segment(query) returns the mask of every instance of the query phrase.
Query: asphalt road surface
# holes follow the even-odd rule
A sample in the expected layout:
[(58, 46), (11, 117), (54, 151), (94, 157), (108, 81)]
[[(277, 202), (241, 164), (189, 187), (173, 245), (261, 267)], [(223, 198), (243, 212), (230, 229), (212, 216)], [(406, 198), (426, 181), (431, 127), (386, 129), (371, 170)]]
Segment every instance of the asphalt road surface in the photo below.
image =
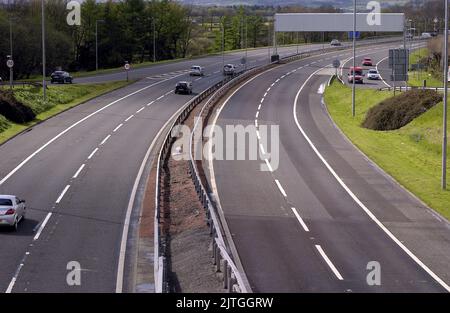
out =
[[(253, 291), (260, 292), (441, 292), (450, 291), (450, 226), (448, 222), (429, 209), (396, 183), (356, 149), (340, 132), (329, 118), (322, 100), (324, 87), (334, 69), (321, 69), (337, 58), (342, 61), (351, 57), (351, 51), (324, 54), (284, 65), (262, 74), (243, 85), (226, 102), (217, 119), (217, 126), (235, 125), (254, 126), (253, 135), (260, 138), (255, 145), (236, 146), (244, 149), (247, 154), (246, 160), (215, 160), (210, 164), (212, 189), (217, 192), (223, 213), (248, 281)], [(358, 49), (357, 55), (370, 56), (379, 61), (387, 55), (387, 49), (398, 47), (392, 44)], [(279, 126), (279, 162), (274, 161), (277, 142), (264, 132), (262, 126)], [(261, 154), (272, 153), (269, 169), (262, 155), (255, 160), (249, 160), (249, 153), (255, 149)], [(268, 171), (260, 170), (265, 164)]]
[[(132, 280), (128, 255), (132, 243), (125, 241), (126, 255), (122, 234), (126, 218), (130, 216), (137, 221), (136, 207), (130, 207), (130, 196), (143, 159), (160, 130), (175, 113), (197, 93), (222, 80), (222, 60), (220, 55), (206, 58), (166, 64), (130, 72), (130, 79), (143, 78), (139, 82), (97, 98), (54, 117), (32, 128), (0, 146), (0, 194), (15, 194), (27, 201), (27, 215), (16, 233), (0, 228), (1, 247), (0, 252), (0, 290), (10, 292), (101, 292), (128, 291)], [(172, 94), (177, 80), (193, 80), (194, 95), (190, 96)], [(267, 63), (267, 49), (249, 51), (248, 67)], [(68, 285), (67, 277), (74, 264), (81, 267), (81, 285)], [(82, 78), (78, 82), (93, 82), (118, 79), (123, 79), (123, 73)], [(191, 64), (203, 64), (206, 73), (205, 77), (190, 77), (185, 73)], [(226, 54), (225, 63), (238, 63), (243, 53)], [(296, 52), (297, 47), (279, 48), (281, 56)], [(301, 46), (299, 50), (321, 49), (322, 45)], [(154, 155), (154, 151), (150, 151), (150, 161)], [(131, 227), (128, 236), (133, 237)]]
[[(130, 205), (130, 199), (135, 181), (146, 154), (150, 151), (150, 161), (154, 156), (154, 151), (149, 149), (164, 125), (193, 96), (173, 95), (174, 83), (179, 80), (193, 80), (195, 94), (222, 80), (222, 56), (212, 56), (207, 58), (173, 63), (130, 71), (130, 79), (142, 78), (139, 82), (102, 96), (69, 110), (34, 127), (0, 146), (0, 194), (15, 194), (27, 201), (27, 217), (21, 224), (17, 233), (0, 228), (1, 248), (0, 290), (8, 292), (101, 292), (128, 291), (133, 278), (128, 253), (134, 242), (124, 241), (123, 232), (126, 219), (131, 216), (130, 224), (137, 223), (137, 208)], [(249, 51), (248, 67), (267, 63), (267, 49)], [(80, 79), (79, 82), (98, 82), (123, 78), (123, 72)], [(193, 64), (204, 65), (206, 76), (197, 78), (188, 76), (185, 71)], [(72, 286), (70, 272), (77, 263), (81, 268), (81, 284)], [(239, 63), (243, 52), (226, 55), (225, 63)], [(293, 54), (297, 47), (279, 48), (280, 55)], [(299, 50), (321, 49), (322, 45), (301, 46)], [(133, 228), (127, 234), (132, 239)], [(255, 189), (263, 180), (254, 184)], [(335, 54), (349, 55), (341, 51)], [(260, 231), (256, 224), (255, 233)], [(263, 236), (260, 242), (266, 244)], [(310, 70), (317, 67), (310, 65)], [(285, 286), (278, 291), (286, 290)]]

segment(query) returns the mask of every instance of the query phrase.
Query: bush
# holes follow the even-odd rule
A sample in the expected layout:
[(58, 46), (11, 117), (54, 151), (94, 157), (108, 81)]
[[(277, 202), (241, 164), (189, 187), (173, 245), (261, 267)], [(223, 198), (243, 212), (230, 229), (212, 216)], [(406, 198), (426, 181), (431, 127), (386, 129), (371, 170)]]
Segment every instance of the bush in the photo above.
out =
[(34, 112), (27, 106), (20, 102), (16, 100), (12, 92), (8, 90), (9, 91), (0, 90), (0, 114), (2, 115), (11, 121), (23, 124), (34, 120), (35, 116)]
[(422, 114), (434, 106), (442, 100), (442, 95), (436, 91), (430, 90), (410, 90), (398, 96), (386, 99), (377, 105), (371, 108), (367, 113), (365, 119), (362, 124), (363, 127), (374, 130), (386, 131), (398, 129), (406, 125), (414, 119)]

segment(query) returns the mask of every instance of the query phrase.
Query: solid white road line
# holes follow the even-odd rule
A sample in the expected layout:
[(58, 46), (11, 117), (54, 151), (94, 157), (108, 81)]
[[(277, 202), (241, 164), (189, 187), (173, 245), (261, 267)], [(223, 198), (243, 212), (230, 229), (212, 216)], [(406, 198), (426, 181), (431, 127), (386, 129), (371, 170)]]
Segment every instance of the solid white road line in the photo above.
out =
[(379, 64), (385, 60), (389, 58), (390, 57), (386, 57), (382, 59), (376, 64), (376, 69), (378, 72), (380, 76), (382, 81), (387, 87), (391, 87), (392, 86), (388, 84), (383, 78), (380, 73), (378, 69)]
[(66, 193), (70, 187), (70, 185), (67, 185), (64, 189), (59, 196), (56, 201), (56, 204), (60, 203)]
[(123, 125), (123, 123), (120, 124), (112, 131), (115, 132), (120, 129)]
[(106, 142), (111, 136), (110, 134), (106, 136), (100, 144), (100, 145), (104, 145)]
[(280, 180), (275, 179), (276, 184), (278, 187), (280, 191), (284, 197), (287, 197), (287, 195), (284, 189), (279, 181)]
[(72, 178), (75, 179), (76, 179), (81, 172), (85, 166), (85, 164), (82, 164), (78, 170), (77, 171)]
[(52, 212), (49, 212), (46, 216), (44, 220), (40, 226), (36, 234), (33, 239), (33, 241), (34, 241), (38, 240), (42, 232), (49, 220), (52, 215)]
[(305, 232), (309, 232), (309, 229), (301, 217), (298, 213), (296, 209), (293, 207), (291, 208), (294, 214), (301, 225)]
[(82, 123), (93, 116), (101, 112), (111, 106), (123, 100), (143, 91), (147, 89), (173, 79), (176, 77), (184, 75), (185, 74), (181, 74), (158, 82), (157, 82), (142, 88), (124, 96), (104, 106), (74, 123), (59, 133), (31, 154), (12, 170), (5, 176), (0, 180), (0, 185), (4, 184), (9, 178), (13, 175), (27, 163), (35, 156), (55, 141), (75, 127)]
[(330, 260), (323, 250), (320, 245), (315, 245), (315, 246), (319, 253), (325, 261), (330, 268), (334, 274), (339, 280), (343, 280), (343, 278), (332, 262)]
[(294, 101), (293, 112), (295, 122), (298, 128), (303, 136), (309, 144), (315, 153), (319, 158), (325, 166), (338, 182), (344, 189), (352, 198), (363, 210), (370, 218), (373, 221), (386, 233), (388, 237), (392, 239), (406, 254), (424, 270), (437, 282), (448, 292), (450, 292), (450, 286), (448, 285), (427, 266), (416, 256), (398, 239), (394, 236), (360, 200), (356, 196), (338, 175), (321, 154), (307, 135), (303, 129), (300, 124), (296, 113), (299, 97), (304, 88), (311, 78), (323, 69), (319, 69), (310, 75), (303, 84), (300, 88), (297, 93)]

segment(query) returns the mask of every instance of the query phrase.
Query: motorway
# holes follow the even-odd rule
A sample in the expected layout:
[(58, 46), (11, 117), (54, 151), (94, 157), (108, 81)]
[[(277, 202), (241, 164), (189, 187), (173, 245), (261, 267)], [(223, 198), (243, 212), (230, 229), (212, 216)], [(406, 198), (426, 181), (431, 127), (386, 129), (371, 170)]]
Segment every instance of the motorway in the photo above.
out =
[[(139, 213), (140, 193), (133, 194), (133, 186), (140, 186), (145, 179), (137, 180), (142, 163), (149, 154), (148, 164), (152, 161), (155, 153), (156, 141), (160, 131), (179, 109), (197, 93), (222, 80), (222, 56), (213, 56), (202, 59), (184, 61), (130, 71), (130, 79), (141, 78), (138, 82), (94, 99), (58, 115), (33, 127), (0, 146), (0, 194), (16, 194), (27, 201), (27, 218), (20, 224), (17, 233), (0, 228), (1, 248), (0, 290), (7, 292), (99, 292), (132, 291), (133, 271), (134, 266), (131, 256), (135, 247), (131, 239), (136, 236)], [(81, 267), (81, 285), (70, 286), (66, 280), (68, 263), (77, 261)], [(172, 94), (177, 80), (193, 80), (194, 95), (188, 96)], [(267, 49), (248, 51), (248, 66), (255, 66), (267, 63)], [(189, 78), (185, 71), (194, 63), (204, 65), (206, 76), (198, 78)], [(122, 73), (117, 73), (76, 80), (80, 82), (97, 82), (124, 78)], [(225, 62), (238, 64), (242, 53), (225, 54)], [(279, 48), (280, 55), (296, 53), (297, 47)], [(322, 45), (300, 46), (300, 51), (320, 49)]]
[[(350, 51), (340, 51), (313, 57), (280, 66), (259, 75), (239, 87), (224, 101), (215, 118), (216, 124), (221, 127), (232, 125), (254, 126), (252, 135), (258, 138), (256, 146), (239, 146), (234, 149), (257, 149), (260, 154), (257, 160), (215, 160), (209, 163), (211, 186), (216, 194), (234, 245), (252, 291), (261, 292), (450, 292), (450, 224), (401, 187), (353, 146), (337, 128), (329, 117), (322, 98), (324, 87), (335, 69), (327, 68), (335, 58), (351, 61)], [(358, 48), (357, 55), (371, 57), (376, 63), (383, 62), (389, 48), (397, 48), (398, 44)], [(279, 125), (279, 141), (273, 139), (261, 129), (266, 125)], [(380, 284), (372, 284), (371, 270), (379, 265)], [(265, 153), (274, 152), (279, 143), (279, 165)], [(261, 171), (260, 166), (266, 164), (265, 159), (269, 162), (268, 171)], [(382, 87), (383, 81), (375, 87)]]
[[(198, 65), (212, 69), (208, 74), (218, 74), (222, 66), (222, 54), (214, 55), (188, 60), (159, 64), (147, 67), (139, 68), (134, 69), (132, 64), (129, 73), (129, 79), (143, 79), (156, 80), (179, 74), (188, 71), (192, 65)], [(126, 80), (126, 71), (122, 71), (109, 73), (86, 77), (75, 78), (74, 83), (96, 83), (108, 81)], [(264, 48), (266, 49), (250, 49), (247, 51), (248, 57), (247, 67), (252, 67), (269, 62), (269, 52), (272, 53), (273, 49)], [(231, 63), (243, 69), (241, 60), (245, 55), (245, 51), (231, 52), (224, 54), (224, 64)], [(324, 48), (328, 48), (328, 45), (317, 44), (299, 45), (299, 52), (318, 50)], [(283, 56), (297, 53), (297, 46), (284, 46), (277, 49), (278, 53)], [(349, 43), (344, 42), (342, 46), (349, 46)]]

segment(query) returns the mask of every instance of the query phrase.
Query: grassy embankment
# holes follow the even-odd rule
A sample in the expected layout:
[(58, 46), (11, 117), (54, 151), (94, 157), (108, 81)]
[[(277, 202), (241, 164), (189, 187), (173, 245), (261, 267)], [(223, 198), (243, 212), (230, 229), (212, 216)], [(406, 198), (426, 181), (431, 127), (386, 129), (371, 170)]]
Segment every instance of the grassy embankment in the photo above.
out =
[[(366, 112), (373, 106), (393, 95), (390, 92), (364, 89), (358, 89), (357, 96), (356, 117), (351, 119), (351, 89), (336, 82), (325, 91), (325, 101), (332, 118), (351, 141), (369, 157), (401, 184), (421, 199), (428, 205), (450, 220), (450, 185), (447, 191), (443, 191), (440, 186), (441, 170), (442, 113), (443, 109), (442, 102), (438, 104), (402, 128), (392, 131), (375, 131), (363, 128), (361, 124), (365, 117)], [(447, 167), (447, 176), (450, 177), (450, 169)]]
[[(8, 120), (2, 115), (0, 115), (0, 144), (17, 134), (41, 121), (45, 120), (63, 111), (106, 93), (122, 87), (128, 84), (126, 81), (118, 81), (98, 84), (86, 85), (49, 86), (47, 92), (47, 102), (42, 101), (42, 88), (28, 87), (15, 87), (14, 92), (16, 99), (32, 109), (36, 116), (34, 120), (25, 124), (18, 124)], [(7, 89), (4, 85), (0, 90)]]
[[(423, 86), (423, 80), (426, 80), (427, 87), (443, 87), (443, 82), (431, 74), (431, 72), (425, 71), (409, 71), (409, 77), (408, 86)], [(427, 56), (429, 52), (427, 48), (422, 48), (417, 50), (416, 50), (410, 54), (410, 58), (409, 61), (410, 65), (419, 63), (419, 60)]]

